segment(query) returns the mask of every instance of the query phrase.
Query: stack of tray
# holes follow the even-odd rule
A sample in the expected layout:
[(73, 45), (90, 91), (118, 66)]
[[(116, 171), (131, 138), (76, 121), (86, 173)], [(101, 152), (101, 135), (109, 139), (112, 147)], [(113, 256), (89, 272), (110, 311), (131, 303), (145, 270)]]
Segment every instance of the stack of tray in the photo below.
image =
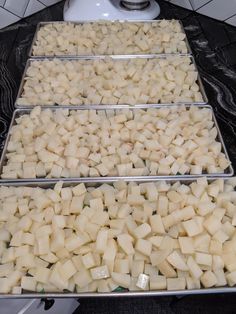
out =
[[(174, 182), (180, 181), (185, 184), (189, 184), (199, 177), (206, 176), (210, 182), (215, 178), (221, 178), (226, 179), (234, 174), (233, 168), (231, 165), (222, 173), (216, 173), (210, 174), (206, 173), (199, 175), (182, 175), (129, 177), (104, 177), (66, 178), (46, 179), (41, 178), (37, 179), (0, 179), (1, 185), (12, 186), (38, 186), (44, 188), (52, 187), (59, 179), (65, 181), (65, 186), (72, 186), (80, 182), (85, 184), (98, 186), (103, 182), (111, 183), (120, 180), (137, 182), (158, 181), (162, 180)], [(27, 62), (26, 66), (20, 86), (15, 106), (17, 108), (14, 112), (9, 131), (1, 158), (0, 167), (0, 175), (2, 172), (2, 168), (6, 163), (7, 146), (10, 138), (11, 129), (16, 124), (16, 119), (24, 114), (29, 113), (33, 106), (25, 105), (19, 105), (17, 102), (18, 98), (21, 96), (26, 78), (26, 72), (30, 64), (39, 60), (58, 58), (65, 60), (88, 59), (97, 59), (106, 57), (104, 56), (77, 56), (73, 55), (49, 56), (32, 56), (33, 50), (37, 37), (37, 33), (40, 28), (50, 23), (39, 23), (37, 28), (29, 54), (30, 58)], [(170, 291), (154, 291), (132, 292), (92, 293), (48, 293), (43, 295), (50, 297), (85, 297), (128, 296), (148, 296), (188, 294), (200, 294), (230, 292), (236, 292), (236, 288), (225, 287), (221, 288), (202, 289), (192, 290)], [(105, 110), (123, 108), (129, 108), (132, 110), (139, 108), (148, 108), (152, 107), (161, 108), (172, 104), (137, 104), (133, 106), (125, 105), (103, 106), (96, 106), (95, 103), (90, 105), (72, 106), (44, 106), (44, 108), (52, 107), (54, 111), (62, 109), (81, 110), (87, 109), (94, 110)], [(217, 140), (222, 144), (222, 151), (229, 161), (229, 157), (223, 139), (211, 106), (207, 104), (208, 100), (199, 74), (198, 75), (198, 84), (203, 97), (203, 101), (198, 103), (185, 103), (186, 106), (196, 106), (200, 108), (209, 108), (212, 112), (214, 124), (218, 131)], [(168, 54), (150, 55), (116, 55), (108, 56), (114, 59), (147, 58), (157, 59), (162, 58), (167, 58)], [(20, 295), (0, 295), (0, 298), (9, 298), (13, 297), (22, 298), (29, 297), (33, 298), (42, 297), (40, 293), (29, 293)], [(177, 54), (184, 56), (189, 56), (197, 69), (187, 38), (185, 40), (188, 50), (188, 54)], [(178, 106), (184, 104), (173, 104)], [(184, 29), (181, 23), (183, 33)], [(62, 22), (53, 22), (56, 23), (64, 23)], [(138, 21), (141, 22), (148, 22), (146, 21)], [(153, 23), (155, 21), (148, 21)]]

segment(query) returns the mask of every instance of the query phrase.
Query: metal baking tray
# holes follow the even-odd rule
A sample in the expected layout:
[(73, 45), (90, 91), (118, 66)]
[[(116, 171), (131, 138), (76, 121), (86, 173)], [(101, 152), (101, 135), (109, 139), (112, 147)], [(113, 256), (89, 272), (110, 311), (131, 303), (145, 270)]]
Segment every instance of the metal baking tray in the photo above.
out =
[[(25, 292), (22, 294), (0, 294), (0, 299), (21, 299), (28, 298), (32, 299), (39, 298), (86, 298), (97, 297), (101, 298), (112, 297), (140, 297), (163, 296), (188, 295), (210, 294), (229, 293), (236, 293), (236, 287), (222, 286), (224, 287), (212, 288), (205, 288), (186, 290), (174, 290), (170, 291), (166, 290), (136, 291), (109, 292), (109, 293), (90, 292), (86, 293), (71, 293), (67, 292), (55, 293), (49, 293)], [(4, 186), (12, 186), (16, 187), (25, 186), (45, 188), (53, 188), (53, 183), (40, 182), (42, 183), (12, 183), (4, 184)], [(190, 184), (195, 180), (191, 179), (172, 179), (164, 179), (169, 183), (174, 183), (179, 181), (183, 184)], [(92, 186), (96, 187), (104, 182), (97, 179), (92, 182), (92, 183), (86, 179), (80, 180), (87, 186)], [(64, 183), (64, 187), (69, 186), (73, 186), (79, 183), (76, 181), (72, 180)], [(137, 180), (135, 178), (127, 179), (127, 178), (123, 180), (127, 182), (134, 182)], [(107, 183), (110, 184), (119, 180), (118, 178), (108, 180)], [(139, 183), (151, 182), (150, 180), (142, 179), (144, 180), (137, 182)], [(152, 181), (157, 182), (164, 180), (158, 178), (151, 180)], [(211, 182), (215, 179), (208, 179), (208, 182)], [(224, 178), (225, 182), (228, 179)]]
[[(173, 56), (173, 55), (169, 56), (162, 54), (158, 55), (130, 55), (122, 56), (118, 55), (106, 56), (97, 56), (81, 57), (59, 58), (60, 60), (68, 61), (69, 60), (73, 61), (78, 60), (76, 61), (83, 60), (88, 60), (103, 59), (110, 58), (114, 60), (124, 60), (141, 58), (142, 59), (165, 59), (169, 57)], [(28, 69), (33, 62), (41, 61), (42, 62), (46, 60), (48, 61), (49, 60), (58, 59), (58, 58), (52, 57), (54, 58), (32, 58), (28, 59), (24, 70), (21, 82), (19, 88), (15, 103), (15, 108), (31, 108), (35, 106), (35, 105), (29, 106), (31, 105), (21, 105), (17, 104), (18, 99), (19, 99), (23, 92), (24, 86), (24, 84), (26, 80), (26, 74)], [(174, 55), (181, 58), (182, 57), (189, 57), (196, 70), (198, 73), (197, 83), (199, 87), (199, 90), (202, 95), (203, 101), (199, 102), (182, 102), (172, 103), (175, 104), (206, 104), (208, 101), (205, 91), (197, 66), (193, 57), (193, 56), (181, 54), (182, 55)], [(61, 106), (57, 104), (53, 105), (47, 107), (50, 107)], [(156, 104), (146, 104), (147, 107), (149, 107)], [(80, 105), (81, 107), (86, 105)], [(134, 108), (137, 105), (133, 105)], [(96, 104), (90, 104), (93, 105), (98, 105)], [(105, 106), (103, 105), (101, 104), (101, 106)]]
[[(169, 175), (147, 176), (130, 176), (122, 177), (118, 176), (114, 177), (87, 177), (89, 178), (78, 177), (72, 179), (78, 182), (82, 182), (86, 179), (90, 182), (98, 180), (98, 178), (102, 182), (118, 179), (118, 180), (129, 179), (133, 178), (137, 181), (146, 180), (154, 180), (157, 178), (162, 179), (166, 179), (170, 178), (179, 180), (183, 178), (195, 178), (204, 176), (213, 178), (226, 177), (230, 177), (234, 175), (234, 170), (231, 163), (224, 173), (213, 173), (211, 174), (205, 173), (197, 175), (185, 174), (187, 175)], [(6, 153), (7, 155), (7, 148), (10, 137), (10, 132), (13, 125), (15, 125), (15, 119), (22, 115), (30, 112), (30, 109), (18, 109), (14, 111), (9, 130), (5, 143), (0, 162), (0, 175), (2, 172), (3, 166), (5, 166), (7, 162)], [(89, 106), (77, 107), (73, 106), (55, 107), (52, 110), (54, 111), (62, 109), (77, 110), (86, 110), (90, 109), (97, 110), (114, 110), (124, 109), (124, 106), (114, 105), (116, 106)], [(5, 182), (54, 182), (59, 180), (66, 181), (71, 181), (71, 178), (56, 178), (16, 179), (0, 179), (0, 183)], [(228, 161), (230, 161), (224, 141), (221, 134), (218, 124), (214, 115), (214, 111), (210, 105), (195, 105), (199, 108), (209, 108), (212, 112), (212, 118), (216, 128), (218, 132), (217, 139), (222, 145), (222, 151), (225, 155)], [(169, 105), (155, 105), (154, 108), (157, 108), (183, 106), (183, 105), (167, 104)], [(137, 107), (127, 106), (125, 107), (131, 110), (144, 109), (149, 109), (144, 106)], [(184, 105), (188, 108), (192, 105)]]
[[(68, 55), (70, 54), (62, 55), (33, 55), (33, 49), (37, 40), (37, 35), (40, 28), (46, 25), (53, 24), (72, 24), (76, 25), (90, 23), (95, 23), (99, 21), (95, 20), (85, 21), (80, 20), (82, 21), (67, 22), (63, 21), (39, 22), (39, 24), (38, 22), (36, 29), (30, 49), (28, 55), (30, 58), (39, 57), (45, 58), (52, 57), (67, 57), (88, 56), (93, 56), (91, 55)], [(118, 22), (122, 23), (126, 22), (133, 23), (159, 23), (163, 20), (112, 20), (109, 22)], [(185, 31), (184, 28), (182, 21), (178, 20), (175, 20), (179, 22), (181, 28), (182, 34), (183, 32), (186, 36), (184, 40), (188, 51), (186, 54), (192, 54), (192, 51)], [(170, 53), (166, 55), (179, 54), (178, 52), (176, 53)], [(153, 54), (151, 53), (147, 53), (147, 55), (149, 54)]]

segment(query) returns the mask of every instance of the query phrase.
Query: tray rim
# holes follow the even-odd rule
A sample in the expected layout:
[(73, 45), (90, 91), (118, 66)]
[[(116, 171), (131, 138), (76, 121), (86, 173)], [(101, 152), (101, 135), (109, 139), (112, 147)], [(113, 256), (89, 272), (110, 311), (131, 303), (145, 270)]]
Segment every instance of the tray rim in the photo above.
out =
[(205, 288), (193, 290), (194, 289), (188, 290), (157, 290), (143, 291), (115, 292), (103, 293), (99, 292), (89, 293), (37, 293), (13, 294), (0, 294), (0, 299), (29, 299), (52, 298), (93, 298), (100, 298), (115, 297), (113, 298), (122, 297), (154, 297), (162, 296), (195, 295), (217, 294), (224, 293), (236, 293), (236, 287), (225, 286), (218, 288)]

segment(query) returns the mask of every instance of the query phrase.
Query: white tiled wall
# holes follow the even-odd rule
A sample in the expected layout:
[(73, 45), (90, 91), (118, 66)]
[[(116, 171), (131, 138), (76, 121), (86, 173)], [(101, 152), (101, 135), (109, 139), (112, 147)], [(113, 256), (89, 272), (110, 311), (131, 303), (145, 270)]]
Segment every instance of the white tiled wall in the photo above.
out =
[(229, 18), (234, 14), (236, 14), (236, 0), (223, 0), (225, 1), (219, 0), (214, 0), (205, 5), (198, 10), (199, 13), (215, 18), (221, 20), (225, 20)]
[(187, 9), (193, 10), (204, 15), (223, 21), (224, 21), (229, 24), (236, 26), (236, 0), (165, 0), (167, 1), (174, 4), (178, 5)]
[(208, 0), (190, 0), (190, 4), (191, 4), (193, 9), (196, 10), (203, 6), (204, 5), (210, 1)]
[(60, 0), (0, 0), (0, 29), (5, 27), (11, 24), (16, 22), (22, 18), (30, 15), (45, 8), (46, 7), (56, 3), (57, 2), (62, 1)]
[(189, 0), (173, 0), (170, 2), (177, 5), (191, 10), (192, 8), (190, 3)]
[(72, 314), (74, 311), (79, 305), (78, 301), (75, 299), (70, 298), (66, 299), (54, 299), (55, 302), (51, 308), (47, 310), (44, 310), (44, 302), (43, 302), (39, 299), (7, 299), (1, 299), (0, 302), (0, 309), (1, 307), (0, 313), (3, 314), (18, 314), (22, 313), (29, 314)]
[[(165, 0), (190, 10), (194, 10), (202, 14), (224, 21), (229, 24), (236, 26), (236, 0)], [(55, 4), (61, 0), (0, 0), (0, 29), (18, 21), (19, 20), (45, 8), (46, 7)]]

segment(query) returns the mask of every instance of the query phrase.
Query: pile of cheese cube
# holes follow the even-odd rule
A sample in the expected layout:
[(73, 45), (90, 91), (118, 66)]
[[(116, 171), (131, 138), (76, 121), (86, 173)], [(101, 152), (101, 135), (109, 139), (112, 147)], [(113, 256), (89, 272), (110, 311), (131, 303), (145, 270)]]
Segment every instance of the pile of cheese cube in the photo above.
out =
[(198, 73), (190, 57), (184, 56), (168, 56), (170, 57), (154, 58), (115, 59), (107, 58), (103, 59), (73, 60), (64, 60), (60, 59), (31, 61), (29, 68), (27, 70), (22, 93), (17, 101), (17, 105), (72, 105), (93, 104), (97, 105), (102, 104), (114, 105), (119, 104), (148, 104), (188, 102), (203, 102), (202, 96), (197, 83)]
[(21, 293), (25, 291), (50, 292), (109, 292), (121, 287), (134, 291), (143, 290), (178, 290), (216, 287), (236, 284), (236, 255), (235, 251), (236, 239), (236, 206), (235, 177), (226, 181), (220, 179), (209, 182), (203, 177), (189, 184), (178, 182), (171, 184), (165, 181), (141, 183), (117, 181), (112, 184), (101, 184), (94, 187), (87, 187), (82, 183), (75, 186), (63, 187), (62, 182), (58, 182), (54, 187), (46, 189), (35, 187), (0, 187), (0, 293)]
[(33, 47), (33, 55), (38, 56), (53, 55), (51, 56), (62, 55), (84, 55), (141, 54), (176, 53), (186, 53), (188, 52), (185, 40), (185, 34), (181, 28), (180, 23), (175, 20), (163, 20), (161, 21), (154, 21), (151, 23), (107, 21), (90, 22), (78, 24), (70, 23), (51, 23), (41, 26), (37, 34), (36, 41)]
[(6, 162), (2, 169), (1, 179), (27, 178), (54, 178), (114, 176), (171, 175), (182, 174), (223, 173), (230, 163), (222, 151), (221, 143), (217, 139), (217, 130), (212, 119), (212, 111), (208, 108), (188, 107), (181, 105), (145, 109), (71, 110), (59, 108), (53, 110), (36, 107), (28, 114), (23, 115), (16, 119), (16, 123), (11, 130), (11, 135), (7, 147)]

